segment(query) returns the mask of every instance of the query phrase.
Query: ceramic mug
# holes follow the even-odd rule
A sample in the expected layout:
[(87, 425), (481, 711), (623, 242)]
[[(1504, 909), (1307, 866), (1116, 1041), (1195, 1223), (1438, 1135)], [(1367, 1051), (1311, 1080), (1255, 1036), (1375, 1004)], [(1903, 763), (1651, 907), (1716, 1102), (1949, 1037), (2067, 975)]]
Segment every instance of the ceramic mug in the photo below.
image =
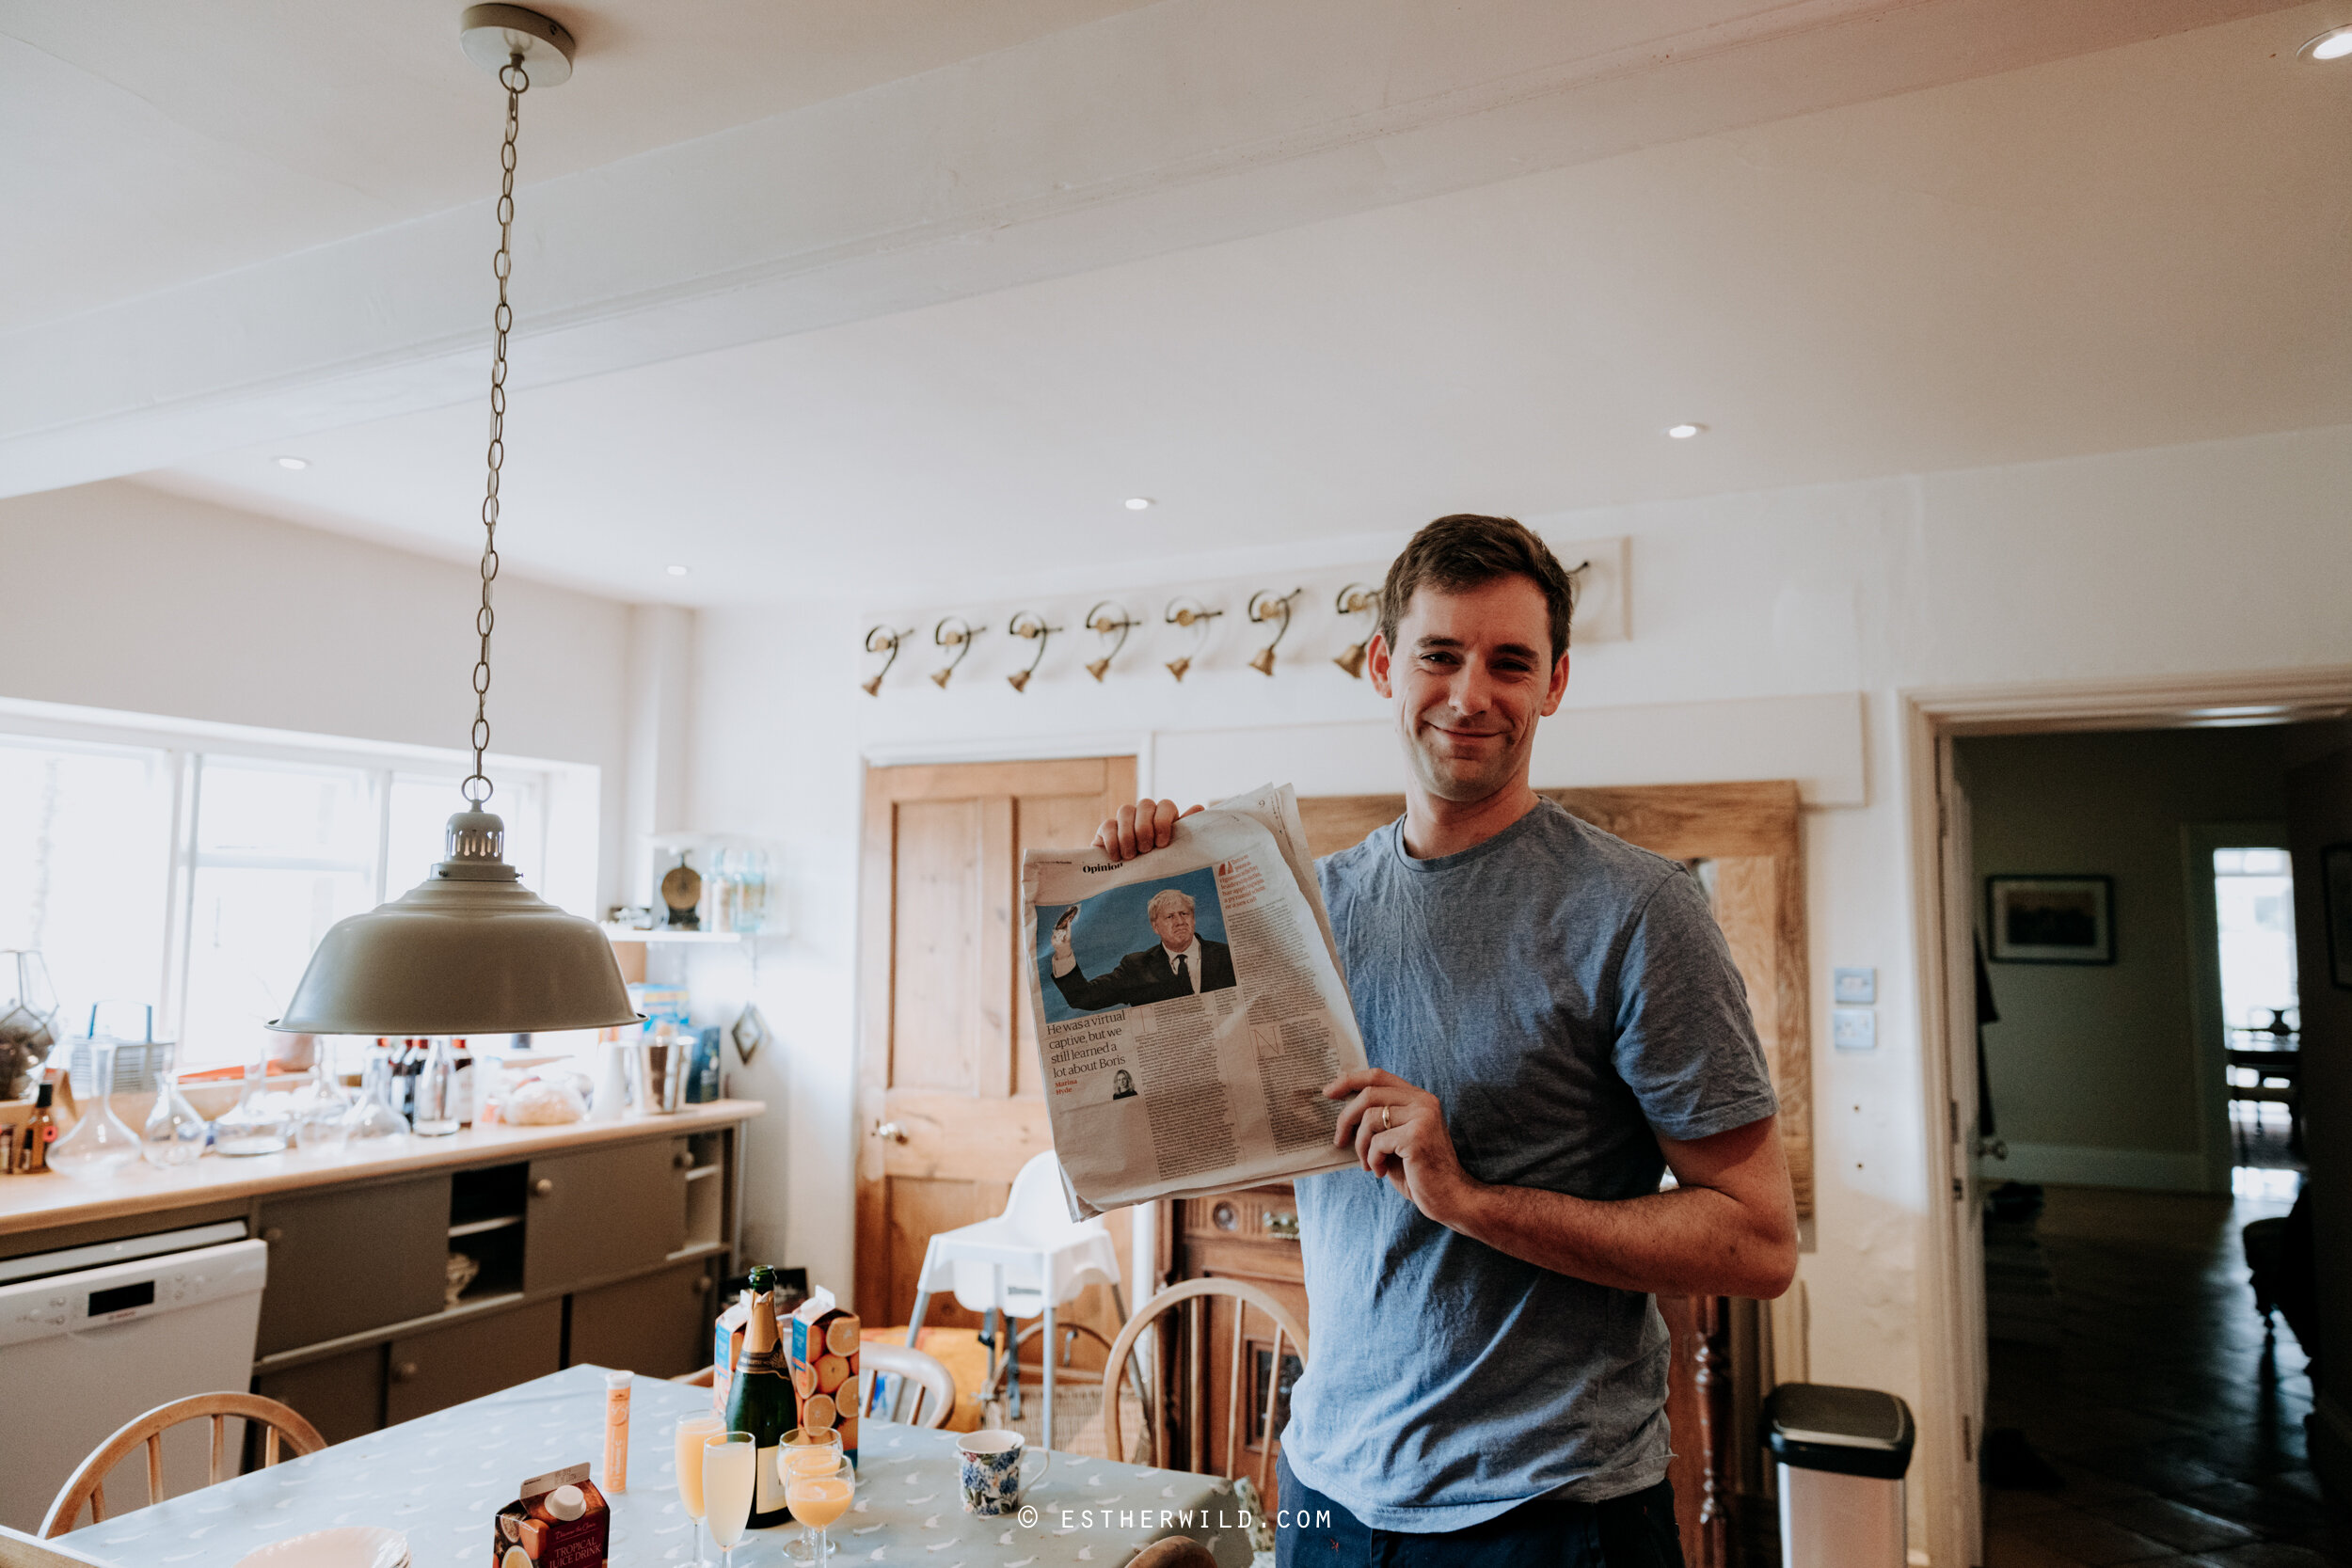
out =
[(1014, 1513), (1025, 1487), (1043, 1476), (1051, 1455), (1041, 1449), (1041, 1466), (1033, 1478), (1023, 1474), (1025, 1438), (1018, 1431), (992, 1430), (964, 1433), (958, 1442), (962, 1505), (965, 1513), (984, 1516), (1000, 1516)]

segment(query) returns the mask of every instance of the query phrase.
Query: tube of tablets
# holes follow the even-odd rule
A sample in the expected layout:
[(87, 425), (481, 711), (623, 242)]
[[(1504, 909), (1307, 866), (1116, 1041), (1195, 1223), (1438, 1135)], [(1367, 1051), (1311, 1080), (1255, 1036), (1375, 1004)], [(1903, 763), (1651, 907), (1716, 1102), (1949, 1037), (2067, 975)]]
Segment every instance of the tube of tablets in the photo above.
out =
[(603, 1469), (604, 1491), (616, 1496), (626, 1493), (630, 1405), (631, 1373), (625, 1370), (606, 1373), (605, 1447)]

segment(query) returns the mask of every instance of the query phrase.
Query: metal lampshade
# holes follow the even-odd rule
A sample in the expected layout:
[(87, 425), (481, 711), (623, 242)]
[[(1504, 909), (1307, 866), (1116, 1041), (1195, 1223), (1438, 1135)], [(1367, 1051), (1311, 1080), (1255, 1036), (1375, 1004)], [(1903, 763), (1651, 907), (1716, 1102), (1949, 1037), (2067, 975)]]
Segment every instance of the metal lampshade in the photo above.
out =
[(334, 925), (315, 950), (284, 1017), (269, 1026), (289, 1033), (394, 1036), (476, 1036), (623, 1026), (644, 1022), (631, 1006), (610, 942), (595, 925), (547, 903), (521, 886), (516, 869), (502, 861), (502, 820), (492, 813), (465, 810), (449, 818), (445, 858), (423, 882), (400, 898)]

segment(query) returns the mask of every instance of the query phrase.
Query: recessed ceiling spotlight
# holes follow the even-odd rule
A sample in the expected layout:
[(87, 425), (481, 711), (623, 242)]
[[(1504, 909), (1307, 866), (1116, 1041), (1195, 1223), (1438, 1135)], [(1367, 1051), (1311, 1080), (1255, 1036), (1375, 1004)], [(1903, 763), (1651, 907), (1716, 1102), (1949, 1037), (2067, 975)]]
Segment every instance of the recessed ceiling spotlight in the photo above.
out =
[(2352, 24), (2345, 24), (2328, 29), (2306, 42), (2298, 52), (2304, 57), (2316, 61), (2332, 61), (2352, 55)]
[(1154, 504), (1153, 499), (1145, 497), (1130, 497), (1124, 502), (1126, 509), (1133, 511), (1140, 511), (1148, 509)]
[(671, 564), (666, 567), (667, 574), (674, 577), (683, 577), (689, 575), (690, 568), (683, 564)]
[(1704, 433), (1708, 428), (1702, 424), (1688, 422), (1683, 422), (1667, 427), (1664, 433), (1668, 437), (1679, 440), (1692, 438)]
[(278, 466), (284, 469), (296, 471), (306, 469), (310, 465), (308, 460), (302, 457), (292, 455), (279, 455), (275, 460)]

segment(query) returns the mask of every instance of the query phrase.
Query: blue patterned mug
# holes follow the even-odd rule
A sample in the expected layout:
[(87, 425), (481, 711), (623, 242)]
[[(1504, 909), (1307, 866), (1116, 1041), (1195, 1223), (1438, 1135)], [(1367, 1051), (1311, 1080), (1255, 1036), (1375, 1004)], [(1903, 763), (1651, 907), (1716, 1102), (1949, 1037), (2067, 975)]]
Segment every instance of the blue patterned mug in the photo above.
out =
[(1013, 1513), (1026, 1486), (1041, 1479), (1050, 1463), (1050, 1453), (1040, 1449), (1041, 1465), (1035, 1476), (1024, 1476), (1025, 1436), (1017, 1431), (993, 1430), (969, 1433), (959, 1439), (960, 1476), (964, 1512), (980, 1516), (999, 1516)]

